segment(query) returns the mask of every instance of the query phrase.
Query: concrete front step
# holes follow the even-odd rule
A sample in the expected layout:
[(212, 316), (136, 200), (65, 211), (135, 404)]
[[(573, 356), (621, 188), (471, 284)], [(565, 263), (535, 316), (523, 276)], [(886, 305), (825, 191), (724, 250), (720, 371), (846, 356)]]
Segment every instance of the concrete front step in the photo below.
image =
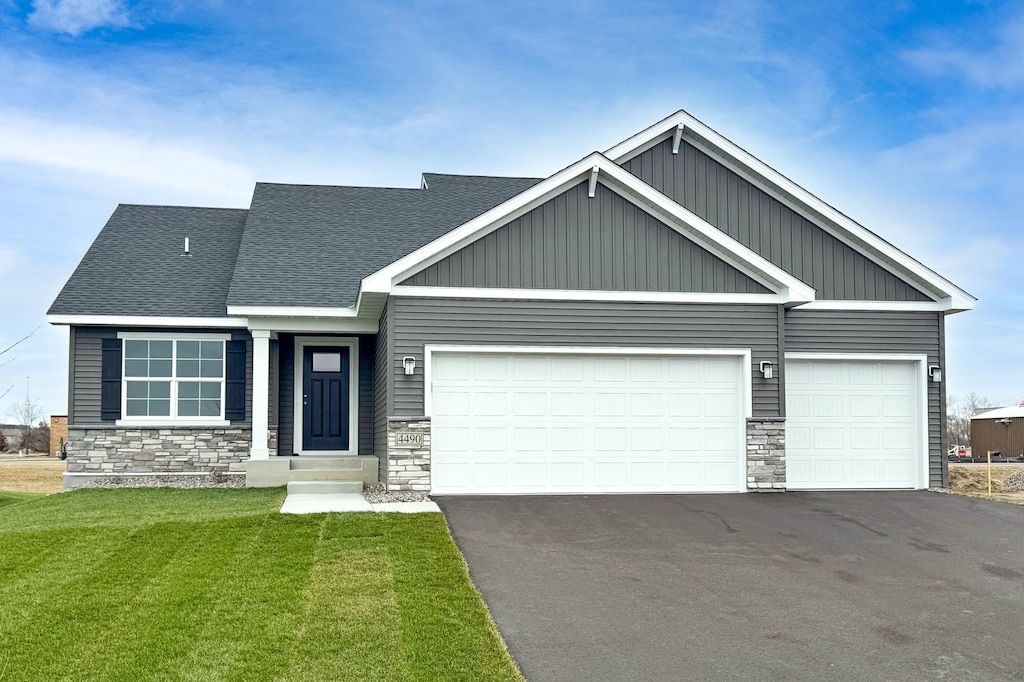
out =
[(365, 468), (369, 468), (376, 472), (378, 464), (376, 457), (368, 456), (360, 456), (356, 457), (348, 456), (325, 457), (307, 456), (288, 457), (290, 468), (294, 471), (310, 469), (324, 470), (329, 469), (344, 471), (354, 470), (359, 471)]
[(296, 494), (358, 494), (362, 492), (363, 487), (363, 483), (359, 481), (320, 480), (304, 481), (299, 481), (293, 480), (288, 482), (287, 487), (287, 491), (289, 495)]
[[(366, 478), (361, 470), (357, 469), (352, 470), (336, 469), (311, 469), (293, 469), (289, 472), (288, 477), (289, 481), (356, 481), (366, 483)], [(376, 482), (376, 476), (374, 476), (370, 482)]]

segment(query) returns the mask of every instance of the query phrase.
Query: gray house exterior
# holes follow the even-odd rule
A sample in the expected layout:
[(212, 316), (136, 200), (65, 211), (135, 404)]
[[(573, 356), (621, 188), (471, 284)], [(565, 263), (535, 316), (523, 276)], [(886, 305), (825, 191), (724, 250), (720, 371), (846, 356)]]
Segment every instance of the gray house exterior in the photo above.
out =
[(543, 494), (921, 488), (946, 485), (944, 429), (944, 316), (973, 308), (974, 298), (681, 111), (613, 147), (542, 179), (426, 174), (416, 189), (257, 184), (248, 210), (119, 205), (50, 309), (49, 322), (70, 326), (68, 488), (127, 474), (195, 477), (207, 484), (242, 475), (250, 487), (337, 478), (440, 494)]

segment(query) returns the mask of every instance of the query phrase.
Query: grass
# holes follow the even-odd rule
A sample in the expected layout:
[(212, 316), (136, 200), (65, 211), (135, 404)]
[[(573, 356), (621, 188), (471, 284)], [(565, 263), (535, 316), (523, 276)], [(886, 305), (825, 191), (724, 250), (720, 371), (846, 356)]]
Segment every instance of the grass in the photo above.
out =
[(0, 508), (40, 497), (40, 495), (36, 493), (14, 492), (4, 491), (0, 490)]
[(333, 514), (286, 516), (276, 513), (284, 496), (282, 490), (132, 490), (85, 490), (18, 501), (0, 509), (0, 680), (506, 680), (522, 680), (493, 624), (440, 514)]
[(993, 493), (988, 495), (987, 465), (979, 464), (968, 464), (958, 465), (950, 464), (949, 469), (949, 488), (950, 492), (972, 497), (995, 500), (1024, 505), (1024, 491), (1005, 490), (1002, 485), (1003, 480), (1018, 470), (1022, 468), (1020, 464), (992, 464)]
[(59, 492), (62, 488), (62, 475), (66, 467), (64, 462), (51, 457), (37, 457), (19, 458), (3, 454), (0, 458), (0, 491), (11, 491), (45, 493)]

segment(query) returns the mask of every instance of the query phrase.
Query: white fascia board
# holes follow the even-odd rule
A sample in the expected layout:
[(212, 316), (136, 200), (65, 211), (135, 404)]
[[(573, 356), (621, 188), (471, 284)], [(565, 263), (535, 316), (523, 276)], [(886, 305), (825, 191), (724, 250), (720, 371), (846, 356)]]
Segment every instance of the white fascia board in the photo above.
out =
[(800, 310), (862, 311), (902, 311), (951, 312), (955, 310), (951, 298), (946, 298), (939, 301), (883, 301), (861, 300), (818, 300), (798, 305), (795, 309)]
[(417, 286), (395, 285), (392, 290), (392, 296), (443, 298), (533, 300), (634, 302), (643, 303), (657, 302), (674, 303), (716, 303), (780, 305), (789, 302), (784, 294), (711, 293), (697, 292), (661, 292), (537, 289), (465, 287)]
[(186, 327), (225, 328), (246, 328), (249, 321), (243, 317), (214, 318), (200, 317), (127, 316), (115, 315), (72, 315), (50, 314), (46, 316), (47, 322), (54, 325), (92, 326), (142, 327), (161, 327), (182, 328)]
[(601, 171), (598, 182), (635, 204), (635, 196), (644, 199), (649, 206), (639, 206), (647, 212), (652, 206), (670, 226), (761, 283), (783, 295), (785, 303), (813, 301), (815, 297), (813, 289), (665, 196), (623, 169), (603, 155), (595, 152), (522, 193), (437, 239), (389, 266), (365, 278), (362, 283), (361, 296), (366, 293), (392, 293), (398, 279), (409, 275), (486, 234), (586, 178), (590, 178), (595, 169)]
[(591, 173), (596, 165), (607, 165), (607, 161), (600, 153), (594, 152), (559, 172), (440, 237), (384, 268), (364, 278), (361, 284), (361, 292), (390, 294), (394, 281), (415, 268), (428, 266), (430, 258), (482, 236), (488, 228), (494, 229), (511, 220), (516, 213), (566, 189)]
[(228, 315), (235, 316), (272, 317), (337, 318), (357, 318), (357, 308), (351, 307), (284, 306), (227, 306)]
[[(867, 248), (868, 253), (858, 250), (874, 260), (880, 255), (889, 260), (899, 268), (933, 289), (939, 298), (951, 298), (953, 310), (973, 310), (976, 298), (798, 185), (686, 112), (679, 111), (609, 149), (605, 154), (619, 165), (649, 148), (662, 138), (673, 134), (680, 124), (684, 126), (686, 134), (694, 135), (710, 142), (730, 158), (725, 160), (707, 148), (702, 149), (760, 187), (788, 205), (792, 204), (765, 186), (765, 182), (776, 185), (799, 202), (822, 215), (844, 231), (846, 239), (853, 239), (853, 247), (860, 245)], [(759, 177), (749, 178), (750, 172)]]
[(264, 317), (253, 317), (248, 319), (250, 331), (254, 334), (261, 332), (294, 333), (364, 334), (376, 334), (379, 329), (378, 319), (316, 318)]

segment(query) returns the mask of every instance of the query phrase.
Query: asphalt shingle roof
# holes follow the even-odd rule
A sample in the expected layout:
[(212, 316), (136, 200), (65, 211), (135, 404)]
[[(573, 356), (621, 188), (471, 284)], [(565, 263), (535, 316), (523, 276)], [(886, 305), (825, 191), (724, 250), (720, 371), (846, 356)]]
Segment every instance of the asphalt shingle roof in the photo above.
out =
[[(250, 210), (124, 205), (116, 209), (49, 310), (50, 314), (209, 317), (225, 317), (227, 305), (260, 306), (354, 306), (361, 279), (539, 182), (538, 179), (424, 174), (425, 190), (257, 183)], [(192, 256), (182, 256), (185, 236), (190, 238)]]
[(478, 177), (425, 174), (427, 189), (409, 189), (261, 184), (256, 187), (227, 300), (228, 305), (345, 307), (355, 305), (362, 279), (537, 183), (538, 179)]
[[(50, 308), (49, 314), (222, 317), (226, 315), (225, 301), (247, 214), (247, 210), (133, 205), (119, 205), (111, 216)], [(183, 255), (185, 237), (190, 239), (190, 256)]]

